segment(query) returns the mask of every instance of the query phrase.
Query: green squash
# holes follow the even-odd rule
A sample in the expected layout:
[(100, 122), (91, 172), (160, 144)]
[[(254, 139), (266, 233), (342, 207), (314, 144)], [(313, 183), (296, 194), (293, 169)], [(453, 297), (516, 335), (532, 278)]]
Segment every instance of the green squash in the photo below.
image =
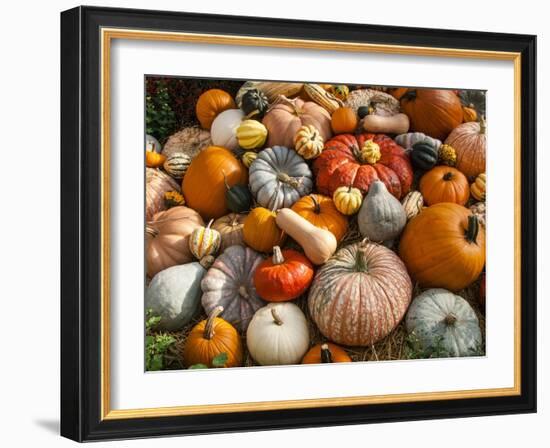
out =
[(263, 92), (258, 89), (251, 89), (246, 92), (242, 97), (241, 108), (245, 114), (249, 118), (255, 118), (257, 119), (263, 117), (269, 106), (268, 100), (266, 96)]
[(429, 170), (435, 166), (438, 160), (438, 152), (434, 145), (425, 141), (416, 143), (412, 146), (411, 155), (410, 154), (412, 164), (415, 168), (426, 171)]
[(357, 109), (357, 113), (360, 119), (361, 119), (369, 115), (370, 111), (370, 107), (368, 106), (361, 106)]
[(242, 213), (250, 210), (252, 203), (253, 198), (249, 188), (245, 185), (236, 184), (231, 187), (227, 187), (225, 196), (227, 208), (231, 211), (235, 213)]

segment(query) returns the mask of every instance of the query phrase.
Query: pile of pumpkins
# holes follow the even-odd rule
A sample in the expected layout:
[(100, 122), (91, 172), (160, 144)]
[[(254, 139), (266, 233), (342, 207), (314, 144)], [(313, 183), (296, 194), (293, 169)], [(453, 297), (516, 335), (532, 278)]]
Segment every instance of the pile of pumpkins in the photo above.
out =
[[(408, 332), (413, 332), (426, 347), (441, 342), (450, 356), (470, 356), (483, 344), (478, 319), (471, 305), (456, 293), (477, 281), (485, 266), (485, 165), (486, 141), (484, 117), (471, 105), (462, 104), (458, 91), (414, 88), (351, 88), (347, 86), (272, 82), (245, 82), (235, 97), (217, 88), (204, 91), (196, 103), (196, 117), (202, 128), (210, 133), (212, 144), (193, 157), (181, 151), (164, 155), (160, 144), (152, 135), (146, 138), (146, 263), (147, 275), (146, 306), (162, 317), (161, 330), (181, 331), (202, 308), (207, 317), (190, 330), (182, 349), (183, 364), (212, 366), (212, 359), (224, 352), (227, 357), (226, 367), (242, 366), (245, 348), (257, 364), (264, 365), (351, 361), (344, 347), (369, 346), (389, 335), (404, 318)], [(308, 318), (327, 340), (311, 347)], [(306, 296), (309, 318), (294, 302)], [(361, 235), (354, 240), (345, 238), (353, 225)], [(413, 286), (416, 282), (424, 291), (413, 299)]]

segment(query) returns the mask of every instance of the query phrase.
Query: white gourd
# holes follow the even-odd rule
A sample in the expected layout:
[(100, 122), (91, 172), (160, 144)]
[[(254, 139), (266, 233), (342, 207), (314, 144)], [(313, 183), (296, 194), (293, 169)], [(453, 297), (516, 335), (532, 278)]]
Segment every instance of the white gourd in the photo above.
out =
[(210, 131), (212, 141), (215, 146), (221, 146), (230, 150), (235, 150), (239, 148), (236, 132), (244, 117), (244, 113), (239, 109), (229, 109), (220, 113), (214, 120)]

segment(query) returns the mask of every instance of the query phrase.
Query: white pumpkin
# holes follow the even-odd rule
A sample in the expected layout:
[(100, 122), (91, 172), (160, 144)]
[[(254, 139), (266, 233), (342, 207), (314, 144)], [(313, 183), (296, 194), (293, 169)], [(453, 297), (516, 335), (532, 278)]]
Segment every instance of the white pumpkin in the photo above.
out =
[(153, 314), (161, 317), (158, 329), (171, 331), (180, 329), (190, 321), (199, 309), (202, 291), (200, 285), (208, 267), (213, 261), (213, 257), (205, 257), (199, 262), (194, 262), (170, 267), (156, 274), (145, 291), (145, 308), (153, 310)]
[(254, 315), (248, 327), (247, 334), (247, 345), (249, 352), (256, 362), (262, 365), (278, 365), (299, 364), (309, 347), (309, 331), (305, 316), (298, 306), (289, 302), (272, 303), (258, 310)]
[(162, 145), (160, 143), (155, 137), (148, 134), (146, 134), (145, 143), (145, 151), (152, 151), (157, 153), (161, 153), (162, 149)]
[(482, 344), (482, 338), (478, 319), (473, 309), (465, 299), (444, 289), (428, 289), (414, 299), (407, 313), (406, 322), (407, 331), (415, 334), (425, 350), (434, 350), (438, 344), (446, 356), (458, 357), (478, 355)]
[(221, 146), (231, 150), (236, 150), (239, 146), (237, 138), (237, 130), (241, 123), (244, 117), (243, 111), (239, 109), (228, 109), (218, 115), (214, 120), (210, 131), (212, 141), (215, 146)]

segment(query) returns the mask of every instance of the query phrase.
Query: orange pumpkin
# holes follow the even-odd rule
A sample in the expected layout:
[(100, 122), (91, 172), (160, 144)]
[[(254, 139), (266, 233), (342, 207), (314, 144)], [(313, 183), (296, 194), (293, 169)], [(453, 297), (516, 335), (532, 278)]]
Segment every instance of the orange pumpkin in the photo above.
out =
[(335, 134), (346, 133), (354, 133), (358, 123), (358, 119), (356, 113), (352, 108), (346, 107), (340, 107), (333, 112), (331, 119), (331, 125), (332, 129)]
[(145, 155), (146, 166), (152, 168), (156, 168), (162, 166), (166, 159), (166, 156), (162, 154), (152, 151), (147, 151), (146, 150)]
[(422, 132), (432, 137), (443, 141), (455, 127), (462, 123), (463, 119), (463, 114), (461, 102), (456, 93), (450, 90), (426, 89), (409, 89), (401, 96), (400, 101), (403, 112), (409, 117), (411, 131)]
[(283, 231), (276, 225), (276, 213), (265, 208), (261, 207), (257, 207), (250, 212), (245, 219), (243, 225), (243, 238), (245, 243), (252, 248), (260, 252), (270, 252), (274, 246), (282, 245), (286, 237)]
[(292, 205), (291, 209), (315, 226), (330, 231), (335, 236), (338, 241), (342, 240), (348, 228), (348, 222), (345, 216), (337, 210), (333, 200), (329, 197), (318, 194), (311, 194), (301, 198)]
[(398, 100), (400, 100), (403, 95), (410, 89), (406, 88), (393, 88), (388, 91), (388, 93), (389, 93), (395, 98)]
[(189, 248), (189, 237), (194, 230), (203, 227), (204, 223), (199, 214), (187, 207), (183, 206), (176, 206), (164, 211), (158, 213), (154, 216), (152, 221), (147, 222), (146, 229), (146, 263), (147, 275), (151, 278), (159, 272), (172, 266), (188, 263), (193, 261), (193, 256)]
[(257, 293), (265, 300), (274, 302), (289, 301), (297, 298), (305, 292), (313, 280), (314, 272), (313, 266), (309, 260), (301, 253), (292, 249), (281, 250), (279, 246), (273, 247), (273, 256), (263, 261), (257, 268), (254, 274), (254, 283)]
[(479, 224), (477, 217), (464, 207), (454, 203), (440, 203), (426, 208), (408, 223), (401, 237), (399, 248), (399, 255), (405, 264), (412, 277), (424, 288), (443, 288), (453, 291), (458, 291), (468, 286), (476, 280), (483, 269), (485, 262), (485, 231)]
[(237, 107), (231, 95), (224, 91), (219, 89), (209, 89), (200, 95), (196, 105), (196, 116), (200, 123), (202, 128), (210, 130), (213, 121), (220, 113), (228, 109), (235, 109)]
[(429, 171), (421, 178), (419, 186), (422, 195), (427, 205), (431, 205), (442, 202), (449, 202), (464, 205), (467, 203), (470, 193), (468, 180), (461, 172), (454, 168), (446, 166), (436, 166)]
[(187, 367), (197, 364), (203, 364), (213, 368), (212, 361), (215, 357), (224, 353), (228, 356), (224, 367), (234, 367), (242, 365), (243, 355), (243, 349), (241, 339), (236, 329), (228, 322), (221, 318), (217, 317), (223, 311), (223, 307), (219, 306), (214, 308), (206, 320), (199, 322), (191, 331), (187, 337), (183, 352), (184, 363)]
[(454, 129), (446, 139), (445, 144), (451, 145), (455, 150), (457, 159), (455, 167), (471, 179), (486, 171), (486, 129), (485, 120), (479, 122), (472, 122), (464, 123)]
[(325, 343), (323, 344), (318, 344), (312, 347), (304, 356), (302, 360), (302, 364), (336, 363), (349, 362), (353, 362), (344, 349), (333, 343)]
[(222, 216), (228, 212), (226, 201), (226, 180), (229, 185), (246, 184), (248, 179), (247, 171), (243, 164), (226, 148), (215, 146), (210, 146), (198, 154), (191, 163), (183, 179), (182, 189), (187, 205), (201, 214), (205, 220), (216, 219)]

